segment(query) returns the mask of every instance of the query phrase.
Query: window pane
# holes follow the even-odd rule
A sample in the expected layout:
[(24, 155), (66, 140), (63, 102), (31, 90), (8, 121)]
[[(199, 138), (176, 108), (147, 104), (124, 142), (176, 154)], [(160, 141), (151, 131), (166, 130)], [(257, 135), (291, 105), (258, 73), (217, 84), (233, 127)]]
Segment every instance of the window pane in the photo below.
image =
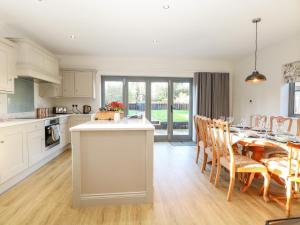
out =
[(152, 82), (151, 85), (151, 121), (155, 127), (155, 135), (167, 135), (168, 123), (168, 82)]
[(294, 106), (294, 114), (300, 114), (300, 82), (296, 82), (295, 85), (295, 91)]
[(173, 135), (188, 135), (189, 133), (189, 123), (190, 93), (190, 85), (188, 82), (184, 83), (183, 82), (173, 83)]
[(121, 81), (105, 81), (105, 94), (104, 92), (105, 98), (105, 104), (106, 104), (113, 101), (118, 101), (123, 102), (123, 82)]
[(145, 112), (145, 108), (146, 90), (146, 83), (144, 82), (128, 82), (128, 115), (135, 115), (140, 114), (143, 112)]

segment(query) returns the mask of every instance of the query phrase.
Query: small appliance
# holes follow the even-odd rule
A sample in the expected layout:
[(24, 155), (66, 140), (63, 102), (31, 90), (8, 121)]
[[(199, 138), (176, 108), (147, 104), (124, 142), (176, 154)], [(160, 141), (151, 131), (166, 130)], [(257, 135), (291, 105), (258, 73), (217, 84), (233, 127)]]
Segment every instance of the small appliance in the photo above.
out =
[(91, 111), (91, 106), (87, 105), (83, 105), (83, 113), (86, 114), (90, 113)]
[(53, 114), (67, 114), (67, 107), (63, 106), (55, 106), (57, 107), (53, 107)]

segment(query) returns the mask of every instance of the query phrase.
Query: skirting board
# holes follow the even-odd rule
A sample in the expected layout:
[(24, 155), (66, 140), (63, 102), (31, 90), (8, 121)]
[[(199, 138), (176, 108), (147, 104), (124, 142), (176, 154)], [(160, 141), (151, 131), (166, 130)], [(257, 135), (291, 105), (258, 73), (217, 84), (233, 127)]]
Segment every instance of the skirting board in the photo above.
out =
[(142, 192), (132, 192), (116, 193), (94, 194), (81, 194), (80, 197), (80, 207), (96, 206), (107, 205), (117, 205), (132, 204), (153, 203), (153, 193), (148, 193), (144, 191), (140, 191)]
[(32, 166), (24, 170), (24, 171), (0, 185), (0, 194), (1, 194), (7, 191), (21, 181), (43, 166), (50, 161), (55, 158), (67, 149), (70, 148), (70, 145), (66, 145), (66, 146), (62, 148), (57, 150), (50, 155), (43, 159), (39, 162)]

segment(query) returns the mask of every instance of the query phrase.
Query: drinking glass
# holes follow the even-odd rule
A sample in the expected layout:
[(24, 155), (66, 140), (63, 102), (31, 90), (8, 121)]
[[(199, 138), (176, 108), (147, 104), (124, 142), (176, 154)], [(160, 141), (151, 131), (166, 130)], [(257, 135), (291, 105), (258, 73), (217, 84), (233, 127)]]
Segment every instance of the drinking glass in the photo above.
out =
[(234, 121), (234, 117), (232, 116), (230, 116), (226, 118), (226, 121), (231, 125), (233, 122)]

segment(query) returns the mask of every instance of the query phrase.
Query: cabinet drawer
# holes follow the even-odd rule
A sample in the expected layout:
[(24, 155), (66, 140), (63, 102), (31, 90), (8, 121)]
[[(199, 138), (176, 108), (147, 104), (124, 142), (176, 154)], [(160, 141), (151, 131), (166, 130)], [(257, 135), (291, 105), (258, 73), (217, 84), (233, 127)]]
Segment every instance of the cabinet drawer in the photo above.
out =
[(38, 130), (44, 129), (44, 121), (38, 121), (40, 122), (36, 122), (29, 124), (27, 124), (25, 130), (28, 132)]

